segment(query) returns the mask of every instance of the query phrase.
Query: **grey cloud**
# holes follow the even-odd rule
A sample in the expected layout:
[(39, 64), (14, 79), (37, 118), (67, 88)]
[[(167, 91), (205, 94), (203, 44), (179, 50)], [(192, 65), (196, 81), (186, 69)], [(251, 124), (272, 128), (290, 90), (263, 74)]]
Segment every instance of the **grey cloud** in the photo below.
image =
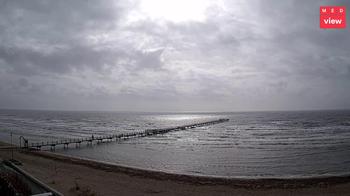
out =
[(175, 109), (200, 110), (311, 109), (350, 108), (350, 94), (347, 90), (350, 83), (350, 45), (349, 28), (342, 30), (323, 30), (318, 27), (318, 10), (320, 5), (334, 4), (350, 6), (349, 1), (279, 1), (275, 0), (263, 1), (222, 1), (225, 7), (215, 6), (207, 8), (206, 21), (188, 21), (179, 23), (168, 21), (162, 22), (145, 17), (133, 22), (127, 22), (128, 14), (137, 8), (138, 1), (69, 1), (15, 1), (0, 1), (0, 107), (20, 108), (87, 109), (144, 110), (171, 110)]
[(29, 49), (15, 48), (0, 48), (0, 58), (10, 65), (13, 71), (25, 75), (39, 74), (43, 72), (51, 72), (60, 74), (64, 74), (74, 69), (82, 69), (86, 67), (98, 70), (105, 65), (113, 65), (117, 61), (119, 56), (125, 56), (122, 51), (111, 51), (107, 50), (97, 51), (92, 48), (88, 46), (73, 46), (70, 48), (58, 49), (48, 54), (42, 52)]

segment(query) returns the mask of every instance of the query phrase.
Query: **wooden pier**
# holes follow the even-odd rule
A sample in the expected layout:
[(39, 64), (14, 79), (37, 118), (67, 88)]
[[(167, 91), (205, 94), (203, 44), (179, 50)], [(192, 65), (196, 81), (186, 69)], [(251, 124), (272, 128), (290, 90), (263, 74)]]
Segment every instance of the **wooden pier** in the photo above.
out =
[[(81, 143), (85, 143), (88, 145), (92, 145), (95, 140), (97, 143), (109, 141), (116, 141), (125, 140), (138, 137), (143, 137), (166, 133), (175, 131), (191, 129), (198, 127), (208, 126), (229, 121), (229, 119), (220, 119), (216, 120), (208, 121), (200, 123), (196, 123), (180, 126), (167, 128), (155, 129), (147, 129), (143, 131), (139, 132), (134, 132), (117, 134), (111, 135), (94, 137), (93, 134), (91, 137), (83, 138), (79, 138), (63, 140), (48, 142), (41, 142), (29, 143), (24, 137), (20, 137), (20, 148), (34, 149), (41, 150), (42, 147), (50, 147), (51, 150), (55, 150), (56, 146), (63, 146), (63, 148), (68, 148), (72, 143), (76, 147), (80, 147)], [(23, 147), (22, 144), (22, 139), (23, 141)]]

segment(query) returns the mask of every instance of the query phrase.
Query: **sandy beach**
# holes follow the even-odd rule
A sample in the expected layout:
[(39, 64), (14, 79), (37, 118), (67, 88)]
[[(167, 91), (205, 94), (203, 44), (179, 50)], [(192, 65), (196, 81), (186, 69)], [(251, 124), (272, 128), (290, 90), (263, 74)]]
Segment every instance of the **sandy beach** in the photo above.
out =
[[(168, 174), (167, 173), (137, 169), (112, 165), (58, 155), (47, 152), (34, 152), (26, 153), (15, 151), (14, 158), (22, 163), (20, 167), (45, 183), (59, 191), (65, 195), (349, 195), (350, 189), (349, 177), (308, 180), (245, 180), (234, 179), (232, 180), (222, 179), (215, 179), (203, 177), (196, 177)], [(2, 143), (0, 153), (1, 159), (9, 159), (11, 156), (11, 151), (5, 148), (6, 144)]]

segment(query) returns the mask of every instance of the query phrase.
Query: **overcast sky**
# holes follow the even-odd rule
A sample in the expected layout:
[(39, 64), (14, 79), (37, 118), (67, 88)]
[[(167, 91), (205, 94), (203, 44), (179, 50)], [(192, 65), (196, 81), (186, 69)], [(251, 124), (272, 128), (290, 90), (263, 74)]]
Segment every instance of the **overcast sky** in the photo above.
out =
[(252, 110), (350, 109), (350, 25), (345, 29), (324, 30), (319, 28), (319, 5), (346, 5), (350, 10), (350, 1), (335, 1), (249, 0), (220, 0), (216, 1), (194, 0), (143, 0), (120, 0), (114, 1), (72, 0), (68, 1), (50, 0), (0, 0), (0, 108), (25, 109), (152, 111), (229, 111)]

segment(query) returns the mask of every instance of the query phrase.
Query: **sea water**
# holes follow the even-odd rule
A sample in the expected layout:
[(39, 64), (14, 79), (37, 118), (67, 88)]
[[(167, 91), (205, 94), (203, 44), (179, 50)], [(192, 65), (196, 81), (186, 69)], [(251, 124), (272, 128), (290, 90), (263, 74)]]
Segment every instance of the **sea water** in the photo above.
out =
[(64, 139), (90, 137), (132, 132), (155, 128), (164, 128), (223, 118), (228, 118), (230, 121), (219, 124), (146, 137), (132, 139), (123, 141), (104, 143), (88, 146), (83, 144), (77, 149), (73, 143), (68, 149), (56, 148), (56, 153), (85, 158), (117, 164), (182, 174), (254, 178), (274, 177), (276, 178), (307, 177), (350, 174), (350, 111), (308, 111), (262, 112), (208, 113), (142, 113), (120, 112), (81, 112), (0, 110), (0, 140), (9, 142), (11, 133), (14, 144), (19, 142), (19, 136), (23, 136), (31, 142), (54, 141)]

